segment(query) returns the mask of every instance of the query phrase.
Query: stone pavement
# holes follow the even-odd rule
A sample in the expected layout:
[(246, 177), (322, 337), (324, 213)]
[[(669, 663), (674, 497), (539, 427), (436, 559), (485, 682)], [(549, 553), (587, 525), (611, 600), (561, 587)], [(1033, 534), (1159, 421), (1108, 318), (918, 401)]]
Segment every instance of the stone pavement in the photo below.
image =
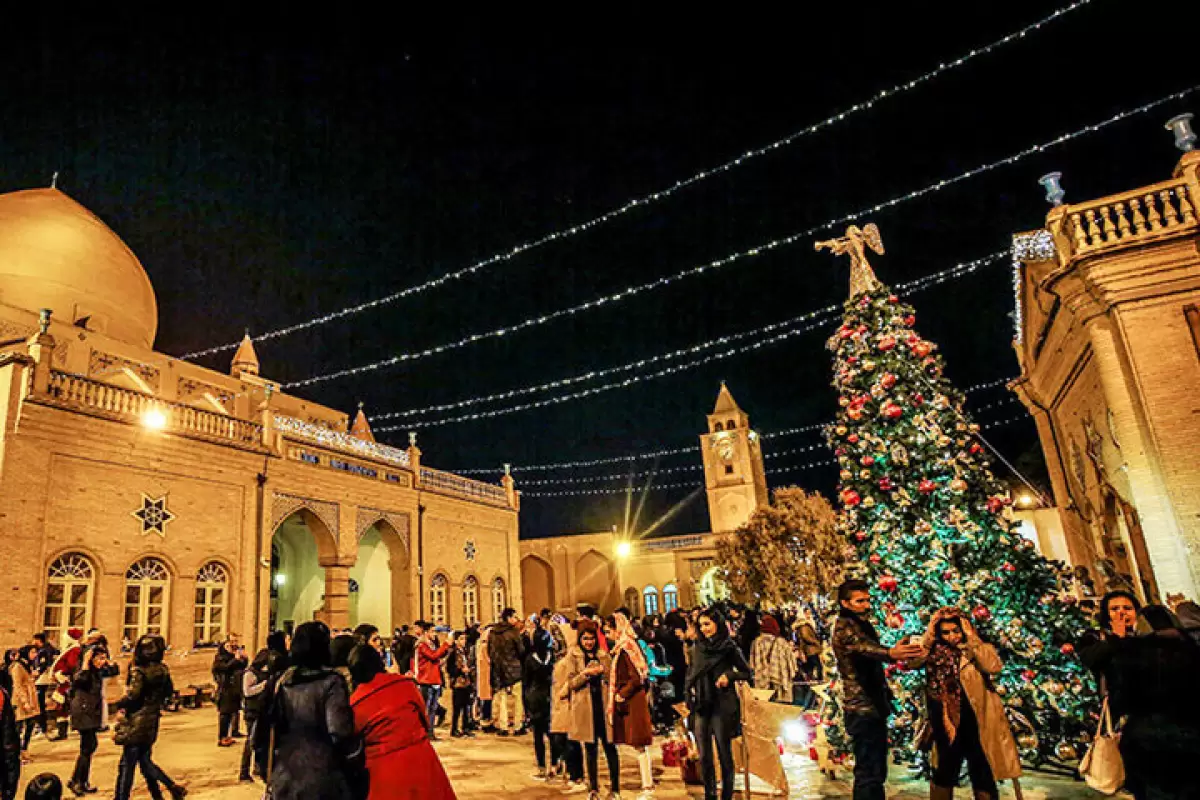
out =
[[(164, 715), (159, 740), (154, 750), (154, 759), (172, 778), (187, 785), (194, 800), (261, 800), (262, 784), (239, 784), (236, 779), (241, 751), (239, 747), (219, 748), (215, 745), (217, 718), (215, 708), (211, 707)], [(509, 739), (483, 736), (473, 740), (445, 739), (435, 744), (461, 800), (469, 800), (520, 795), (524, 800), (546, 800), (563, 796), (558, 788), (532, 779), (533, 755), (530, 736)], [(792, 800), (814, 800), (818, 798), (850, 798), (850, 785), (845, 774), (834, 782), (821, 776), (806, 756), (787, 756)], [(79, 740), (73, 735), (65, 742), (49, 742), (36, 737), (29, 750), (34, 762), (23, 767), (21, 795), (26, 780), (43, 771), (55, 772), (65, 781), (72, 771)], [(1038, 775), (1021, 780), (1026, 800), (1097, 800), (1101, 797), (1077, 781)], [(120, 749), (104, 734), (93, 762), (92, 783), (102, 790), (94, 797), (105, 800), (111, 796)], [(682, 800), (703, 795), (698, 787), (684, 787), (675, 768), (664, 769), (657, 763), (657, 800)], [(900, 779), (898, 774), (888, 796), (894, 800), (915, 800), (929, 796), (926, 783)], [(623, 797), (636, 798), (639, 772), (630, 751), (622, 749), (622, 783), (626, 788)], [(139, 774), (132, 797), (149, 797)], [(1002, 787), (1001, 797), (1013, 797), (1010, 785)], [(959, 797), (968, 797), (968, 790), (960, 788)]]

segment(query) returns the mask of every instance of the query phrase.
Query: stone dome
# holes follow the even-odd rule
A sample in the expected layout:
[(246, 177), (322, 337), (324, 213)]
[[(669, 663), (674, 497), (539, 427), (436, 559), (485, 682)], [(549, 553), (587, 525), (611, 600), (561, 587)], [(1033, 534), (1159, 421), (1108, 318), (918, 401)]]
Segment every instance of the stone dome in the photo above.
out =
[(138, 258), (110, 228), (91, 212), (57, 189), (33, 189), (0, 195), (0, 303), (35, 312), (42, 308), (52, 308), (54, 320), (96, 331), (122, 342), (152, 349), (157, 327), (157, 306), (153, 287)]

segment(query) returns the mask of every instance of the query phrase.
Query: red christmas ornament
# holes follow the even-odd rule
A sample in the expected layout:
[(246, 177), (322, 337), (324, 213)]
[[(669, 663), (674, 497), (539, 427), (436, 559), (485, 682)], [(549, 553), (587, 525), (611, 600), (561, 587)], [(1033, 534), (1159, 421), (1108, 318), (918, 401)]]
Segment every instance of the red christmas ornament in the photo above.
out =
[(977, 455), (981, 453), (983, 449), (981, 445), (977, 442), (972, 443), (968, 450), (971, 455)]
[(859, 359), (855, 356), (849, 356), (846, 360), (848, 364), (856, 364), (858, 360)]
[(890, 295), (888, 299), (888, 303), (895, 304), (899, 302), (899, 300), (898, 296), (894, 295)]
[(974, 608), (971, 615), (978, 621), (985, 621), (991, 618), (991, 612), (986, 606), (980, 605)]
[(991, 496), (986, 502), (986, 507), (989, 512), (994, 514), (999, 512), (1005, 507), (1005, 502), (1003, 498), (996, 496)]
[(843, 325), (839, 330), (839, 334), (840, 338), (845, 339), (849, 339), (852, 335), (854, 331), (850, 327)]
[(904, 317), (903, 321), (905, 325), (911, 327), (915, 324), (916, 320), (915, 315), (910, 314)]
[(860, 460), (861, 465), (865, 467), (870, 467), (875, 463), (875, 459), (870, 455), (864, 455)]
[(881, 387), (889, 390), (895, 386), (897, 379), (895, 375), (890, 373), (882, 375), (879, 382)]
[(849, 408), (847, 411), (847, 416), (850, 420), (855, 421), (860, 421), (863, 415), (863, 412), (861, 408)]
[(859, 394), (850, 399), (849, 404), (849, 408), (862, 408), (865, 404), (867, 400), (867, 396), (863, 394)]
[(1006, 572), (1011, 573), (1016, 571), (1016, 567), (1010, 562), (1006, 562), (1001, 566), (1001, 570)]
[(880, 351), (885, 352), (889, 351), (895, 348), (897, 343), (895, 337), (890, 335), (887, 335), (881, 338), (877, 346)]
[(922, 479), (919, 483), (917, 488), (920, 493), (928, 495), (936, 489), (936, 485), (931, 479)]
[(847, 441), (852, 444), (859, 442), (859, 437), (857, 433), (852, 433), (847, 437)]
[(846, 454), (845, 448), (837, 448), (834, 452), (835, 456), (840, 458)]
[(918, 407), (924, 404), (925, 401), (924, 396), (918, 393), (911, 396), (910, 400), (913, 406)]
[(889, 402), (884, 405), (881, 409), (880, 412), (883, 417), (890, 420), (894, 420), (903, 416), (903, 409), (897, 404)]
[(1023, 679), (1027, 682), (1032, 682), (1036, 677), (1036, 673), (1031, 669), (1026, 669), (1021, 673)]
[(841, 494), (841, 498), (842, 504), (846, 507), (853, 507), (859, 505), (861, 502), (861, 495), (852, 489), (846, 489)]
[(876, 564), (880, 563), (881, 557), (877, 554), (874, 553), (869, 556), (869, 562)]
[(895, 592), (898, 588), (898, 581), (894, 576), (888, 575), (884, 575), (879, 578), (878, 585), (881, 590), (889, 592)]
[(884, 477), (880, 479), (878, 486), (879, 485), (880, 490), (887, 492), (892, 490), (896, 487), (894, 483), (889, 477)]
[(1074, 645), (1068, 642), (1063, 644), (1060, 648), (1060, 652), (1064, 655), (1068, 656), (1073, 654), (1075, 651)]
[(864, 541), (867, 537), (867, 533), (863, 531), (859, 531), (855, 533), (855, 539), (860, 542)]
[(887, 617), (886, 623), (889, 628), (898, 629), (902, 628), (904, 625), (904, 617), (898, 614), (894, 614)]
[(918, 358), (923, 358), (929, 355), (932, 351), (932, 346), (929, 342), (921, 341), (913, 345), (912, 351)]

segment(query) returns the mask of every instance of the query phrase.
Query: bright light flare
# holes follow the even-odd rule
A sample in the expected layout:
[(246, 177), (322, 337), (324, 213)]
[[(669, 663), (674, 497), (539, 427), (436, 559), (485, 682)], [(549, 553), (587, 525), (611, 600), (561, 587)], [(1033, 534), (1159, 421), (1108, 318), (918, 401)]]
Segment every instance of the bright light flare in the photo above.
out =
[(802, 745), (807, 743), (809, 739), (809, 732), (807, 724), (801, 720), (794, 720), (784, 724), (783, 729), (783, 737), (786, 742), (791, 745)]
[(1030, 493), (1021, 493), (1017, 499), (1017, 504), (1023, 508), (1030, 508), (1036, 503), (1035, 498)]
[(621, 541), (616, 546), (616, 555), (620, 558), (628, 558), (632, 552), (632, 544), (628, 541)]
[(279, 573), (274, 576), (274, 582), (276, 586), (283, 586), (286, 582), (286, 575)]
[(151, 408), (142, 415), (141, 421), (143, 426), (149, 430), (160, 431), (166, 427), (168, 421), (165, 413), (157, 408)]

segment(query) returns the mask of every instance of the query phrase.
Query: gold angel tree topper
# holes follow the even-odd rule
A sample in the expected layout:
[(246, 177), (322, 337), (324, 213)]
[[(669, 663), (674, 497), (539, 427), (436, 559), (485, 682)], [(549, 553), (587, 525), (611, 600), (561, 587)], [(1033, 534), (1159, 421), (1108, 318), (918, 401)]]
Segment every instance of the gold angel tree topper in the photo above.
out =
[(884, 254), (884, 248), (878, 228), (874, 223), (868, 223), (862, 228), (853, 225), (847, 228), (845, 237), (816, 242), (814, 246), (815, 250), (829, 249), (836, 255), (849, 254), (851, 258), (850, 273), (850, 297), (881, 287), (866, 257), (866, 247), (878, 254)]

